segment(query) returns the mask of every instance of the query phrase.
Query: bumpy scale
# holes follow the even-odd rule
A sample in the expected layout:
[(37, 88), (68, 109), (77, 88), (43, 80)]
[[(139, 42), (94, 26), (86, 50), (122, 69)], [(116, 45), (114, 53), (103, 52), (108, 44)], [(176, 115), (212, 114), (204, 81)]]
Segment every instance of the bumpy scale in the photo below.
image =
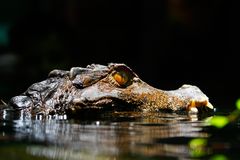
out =
[(85, 68), (79, 67), (73, 67), (70, 71), (56, 70), (51, 71), (47, 79), (41, 82), (36, 83), (30, 86), (25, 92), (18, 96), (11, 98), (9, 105), (13, 107), (16, 111), (23, 111), (32, 115), (43, 114), (43, 115), (64, 114), (78, 114), (82, 111), (89, 110), (87, 111), (96, 110), (100, 111), (111, 110), (117, 111), (134, 110), (138, 110), (148, 112), (164, 110), (177, 111), (187, 111), (191, 113), (196, 113), (201, 109), (208, 109), (213, 110), (213, 107), (209, 101), (208, 98), (198, 87), (190, 85), (184, 85), (178, 89), (168, 91), (157, 89), (149, 85), (140, 79), (129, 67), (124, 64), (118, 64), (112, 63), (107, 66), (96, 64), (89, 65)]

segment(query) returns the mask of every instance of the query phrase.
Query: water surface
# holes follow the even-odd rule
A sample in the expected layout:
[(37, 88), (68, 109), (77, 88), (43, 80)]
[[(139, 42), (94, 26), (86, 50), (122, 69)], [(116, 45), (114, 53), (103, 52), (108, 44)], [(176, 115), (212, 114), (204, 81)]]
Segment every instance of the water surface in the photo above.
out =
[(9, 111), (2, 111), (0, 125), (0, 159), (12, 160), (31, 159), (46, 159), (87, 160), (91, 159), (100, 160), (134, 160), (138, 159), (142, 160), (169, 159), (196, 159), (227, 160), (236, 158), (238, 156), (240, 138), (238, 124), (219, 130), (212, 128), (205, 123), (205, 117), (202, 118), (196, 115), (192, 115), (171, 113), (145, 113), (137, 112), (113, 113), (103, 114), (98, 116), (94, 115), (88, 115), (83, 118), (73, 119), (66, 116), (58, 116), (44, 117), (40, 116), (32, 118), (25, 117), (20, 114), (16, 115)]

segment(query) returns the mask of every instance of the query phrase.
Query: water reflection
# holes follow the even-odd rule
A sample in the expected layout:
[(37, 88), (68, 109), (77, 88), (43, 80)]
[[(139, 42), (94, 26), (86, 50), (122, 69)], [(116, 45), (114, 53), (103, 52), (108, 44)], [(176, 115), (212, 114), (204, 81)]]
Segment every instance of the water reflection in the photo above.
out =
[[(188, 141), (193, 138), (208, 138), (208, 133), (203, 131), (204, 123), (195, 116), (182, 115), (171, 113), (147, 113), (127, 112), (125, 113), (117, 113), (106, 115), (103, 117), (92, 120), (80, 120), (69, 119), (65, 116), (57, 117), (36, 117), (35, 119), (21, 117), (11, 121), (7, 117), (5, 112), (2, 117), (1, 126), (7, 125), (12, 130), (6, 135), (13, 135), (10, 141), (26, 144), (24, 154), (31, 156), (50, 159), (133, 159), (157, 157), (172, 158), (177, 159), (191, 157), (191, 153), (188, 145)], [(2, 134), (2, 137), (7, 136)]]

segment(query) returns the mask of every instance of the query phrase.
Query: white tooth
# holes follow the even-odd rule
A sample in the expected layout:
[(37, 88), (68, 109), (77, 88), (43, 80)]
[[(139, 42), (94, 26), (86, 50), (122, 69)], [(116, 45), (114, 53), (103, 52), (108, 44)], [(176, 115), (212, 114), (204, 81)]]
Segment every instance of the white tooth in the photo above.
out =
[(189, 113), (194, 113), (192, 114), (198, 113), (198, 109), (195, 107), (191, 107), (189, 111)]
[(209, 102), (208, 102), (206, 106), (207, 107), (211, 109), (214, 109), (213, 105)]

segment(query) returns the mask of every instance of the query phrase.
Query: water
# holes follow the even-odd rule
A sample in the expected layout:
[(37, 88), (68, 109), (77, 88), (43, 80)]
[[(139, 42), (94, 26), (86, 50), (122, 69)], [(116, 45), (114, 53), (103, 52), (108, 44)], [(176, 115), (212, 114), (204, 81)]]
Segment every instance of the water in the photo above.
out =
[(169, 160), (182, 159), (191, 160), (201, 159), (222, 160), (236, 159), (240, 156), (239, 149), (239, 144), (240, 140), (239, 131), (239, 124), (234, 124), (220, 130), (211, 127), (205, 123), (205, 117), (201, 118), (195, 115), (191, 115), (171, 113), (146, 113), (136, 112), (114, 113), (108, 113), (97, 116), (88, 115), (83, 118), (76, 119), (72, 119), (66, 116), (36, 117), (30, 118), (14, 114), (10, 111), (2, 111), (0, 125), (0, 159), (13, 160), (43, 159), (78, 160), (144, 160), (166, 159)]

